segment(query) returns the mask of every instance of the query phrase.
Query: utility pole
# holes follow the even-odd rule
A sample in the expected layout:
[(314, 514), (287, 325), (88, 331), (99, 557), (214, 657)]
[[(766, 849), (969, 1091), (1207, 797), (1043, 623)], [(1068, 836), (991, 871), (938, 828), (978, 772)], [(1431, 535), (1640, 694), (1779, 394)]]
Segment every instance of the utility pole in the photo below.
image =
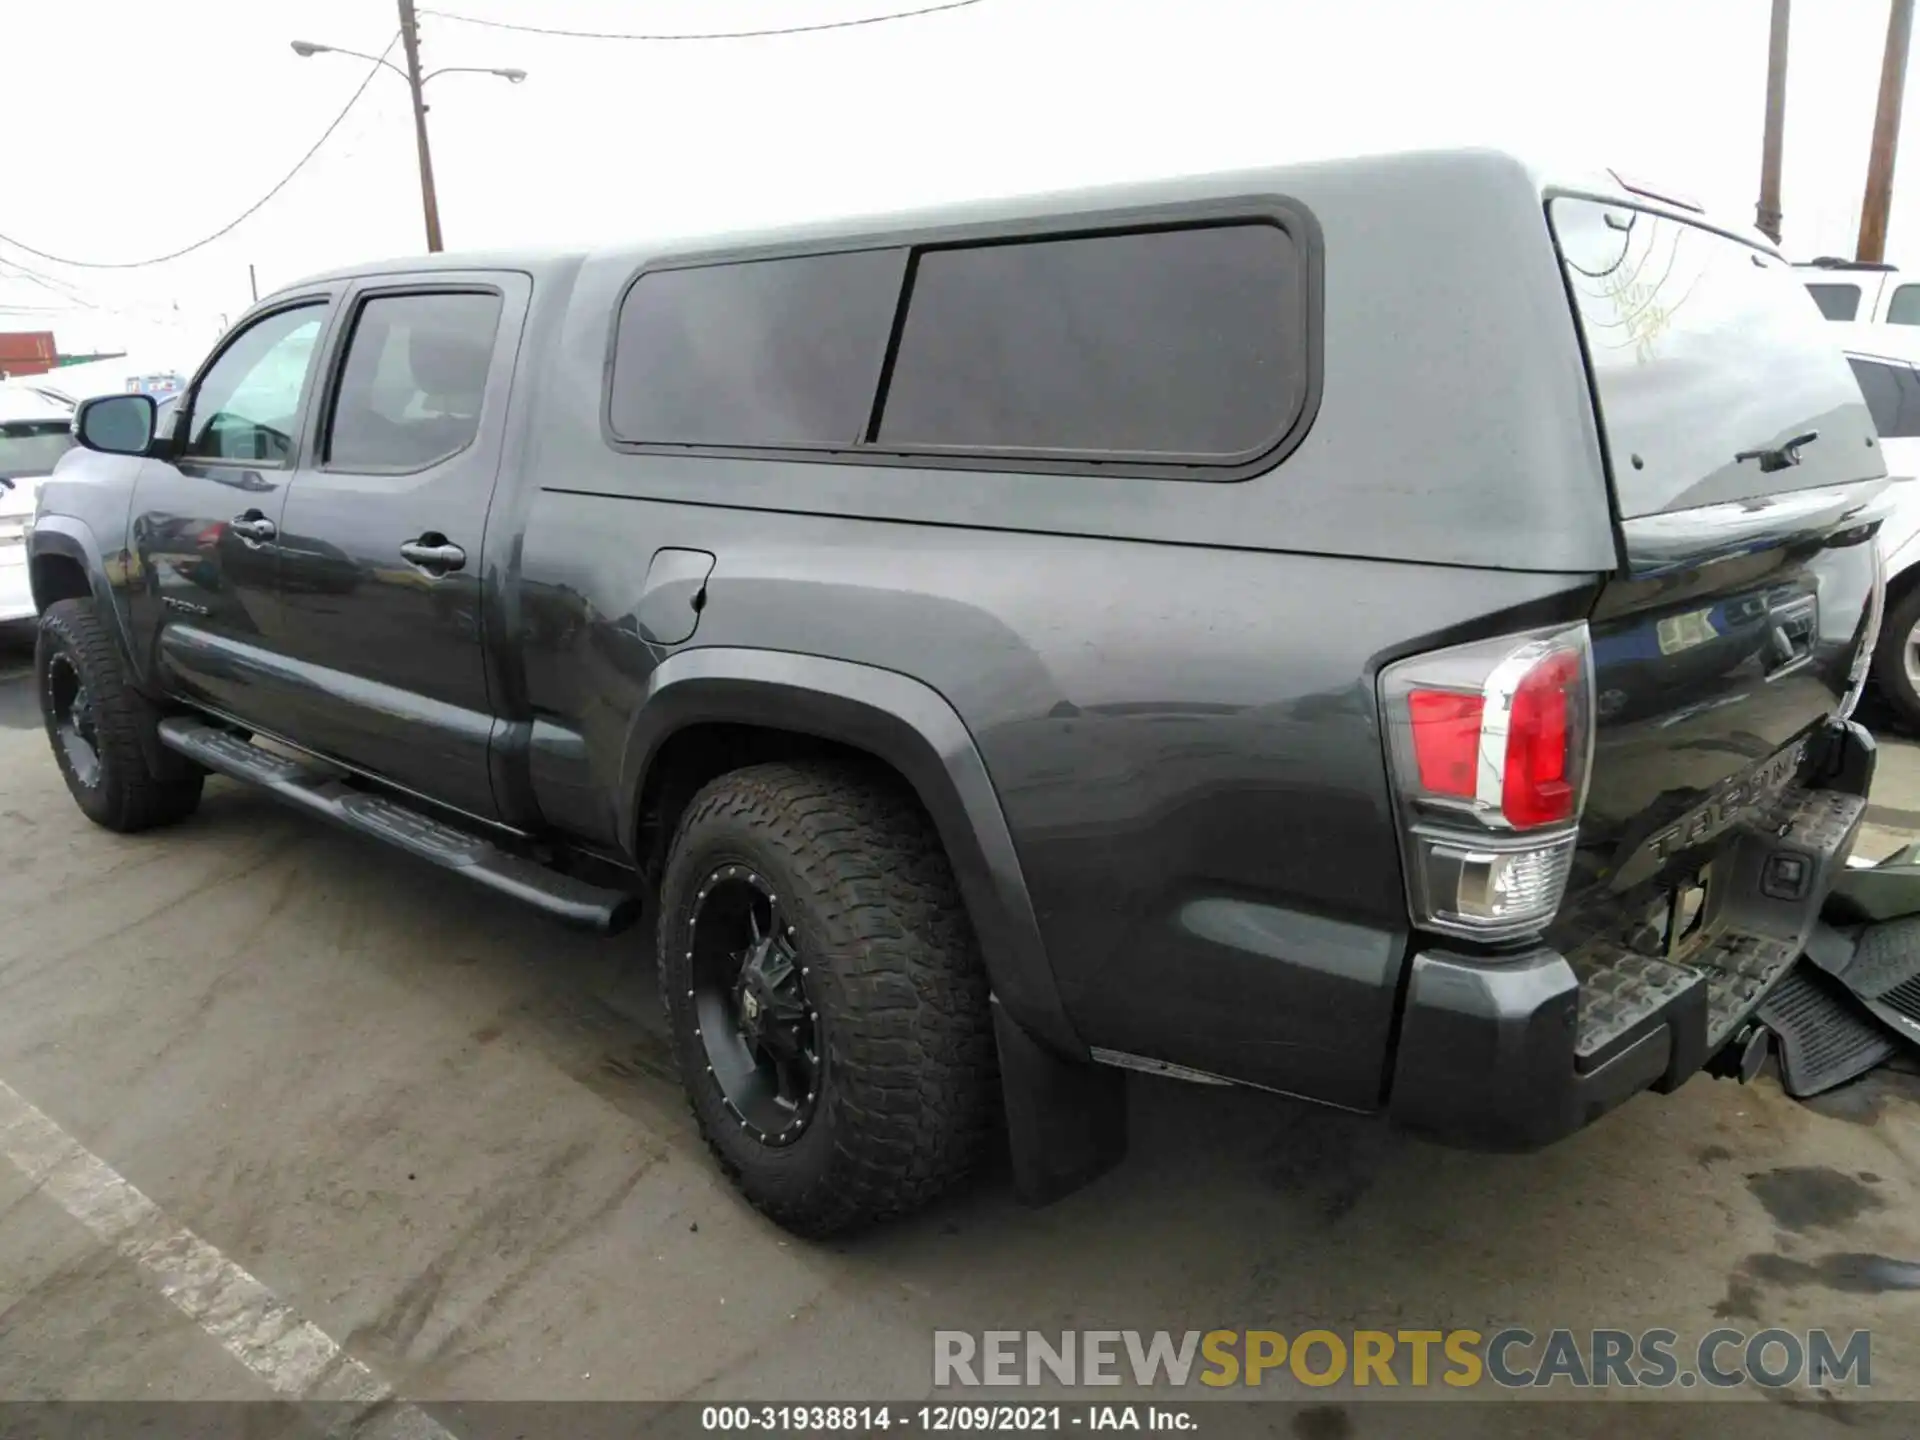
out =
[(413, 104), (421, 188), (428, 250), (431, 254), (443, 250), (426, 121), (427, 108), (424, 99), (420, 66), (417, 22), (413, 0), (398, 0), (401, 32), (406, 60), (406, 73)]
[(1914, 0), (1891, 0), (1890, 12), (1867, 180), (1856, 252), (1858, 261), (1877, 263), (1883, 261), (1890, 208), (1907, 57), (1913, 21)]
[(1756, 214), (1756, 226), (1778, 246), (1782, 237), (1781, 175), (1787, 72), (1790, 0), (1772, 0), (1772, 9), (1760, 193)]

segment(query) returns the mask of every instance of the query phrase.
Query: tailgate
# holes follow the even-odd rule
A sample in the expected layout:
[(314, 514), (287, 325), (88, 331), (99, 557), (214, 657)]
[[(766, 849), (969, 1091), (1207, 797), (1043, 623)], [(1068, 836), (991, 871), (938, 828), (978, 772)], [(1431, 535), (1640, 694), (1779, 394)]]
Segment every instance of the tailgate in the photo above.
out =
[(1881, 580), (1873, 534), (1886, 471), (1862, 394), (1812, 300), (1783, 262), (1737, 239), (1665, 214), (1565, 196), (1548, 205), (1588, 360), (1625, 563), (1601, 591), (1591, 618), (1595, 725), (1588, 789), (1565, 905), (1552, 931), (1583, 976), (1582, 1060), (1600, 1060), (1631, 1031), (1636, 987), (1685, 989), (1689, 970), (1705, 978), (1708, 1045), (1718, 1046), (1793, 961), (1857, 826), (1861, 801), (1805, 788), (1807, 749), (1831, 718), (1850, 708), (1877, 622)]

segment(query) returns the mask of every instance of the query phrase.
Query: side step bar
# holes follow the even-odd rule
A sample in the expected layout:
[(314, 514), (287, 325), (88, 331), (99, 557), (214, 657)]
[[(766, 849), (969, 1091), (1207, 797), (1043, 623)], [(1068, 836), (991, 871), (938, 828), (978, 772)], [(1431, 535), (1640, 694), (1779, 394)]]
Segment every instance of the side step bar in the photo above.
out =
[(640, 916), (640, 896), (595, 886), (509, 852), (483, 837), (454, 827), (383, 795), (355, 789), (316, 764), (311, 766), (263, 749), (215, 727), (180, 717), (161, 721), (158, 736), (164, 745), (210, 770), (260, 788), (293, 805), (345, 827), (373, 837), (457, 873), (530, 906), (574, 928), (610, 935), (631, 926)]

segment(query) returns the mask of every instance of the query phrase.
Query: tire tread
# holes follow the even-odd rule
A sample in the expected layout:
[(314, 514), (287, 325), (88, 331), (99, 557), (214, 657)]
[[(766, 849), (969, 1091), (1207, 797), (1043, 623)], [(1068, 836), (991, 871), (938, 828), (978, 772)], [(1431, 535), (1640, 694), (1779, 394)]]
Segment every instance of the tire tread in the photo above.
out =
[[(160, 717), (156, 707), (127, 682), (117, 647), (90, 598), (56, 601), (41, 617), (35, 671), (44, 706), (47, 664), (53, 646), (65, 648), (75, 661), (91, 693), (102, 772), (101, 784), (91, 794), (77, 785), (62, 762), (60, 769), (83, 812), (103, 827), (121, 833), (133, 833), (177, 822), (198, 808), (205, 773), (182, 758), (168, 773), (156, 773), (146, 758), (158, 744), (154, 734)], [(49, 716), (45, 725), (58, 757), (58, 745)]]
[(917, 803), (897, 784), (848, 764), (772, 763), (728, 773), (696, 793), (678, 825), (662, 895), (659, 953), (670, 1026), (682, 981), (673, 975), (675, 906), (670, 901), (693, 839), (706, 832), (749, 830), (782, 852), (809, 888), (814, 921), (835, 937), (834, 981), (841, 997), (830, 1019), (828, 1068), (835, 1154), (821, 1181), (800, 1191), (757, 1185), (694, 1102), (694, 1113), (721, 1167), (765, 1214), (798, 1233), (821, 1236), (887, 1220), (922, 1207), (970, 1171), (991, 1141), (997, 1116), (997, 1070), (986, 976), (954, 877), (938, 838)]

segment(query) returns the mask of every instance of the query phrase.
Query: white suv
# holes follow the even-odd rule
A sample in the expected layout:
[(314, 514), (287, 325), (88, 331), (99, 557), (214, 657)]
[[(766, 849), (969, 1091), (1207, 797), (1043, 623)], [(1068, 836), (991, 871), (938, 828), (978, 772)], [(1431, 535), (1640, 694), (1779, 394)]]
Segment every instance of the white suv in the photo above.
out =
[(1829, 321), (1902, 326), (1920, 325), (1920, 281), (1906, 282), (1896, 266), (1825, 257), (1793, 266)]
[(1920, 326), (1856, 323), (1833, 327), (1865, 396), (1878, 433), (1888, 474), (1905, 482), (1896, 487), (1896, 502), (1879, 535), (1887, 576), (1887, 607), (1874, 663), (1875, 684), (1909, 729), (1920, 733)]

